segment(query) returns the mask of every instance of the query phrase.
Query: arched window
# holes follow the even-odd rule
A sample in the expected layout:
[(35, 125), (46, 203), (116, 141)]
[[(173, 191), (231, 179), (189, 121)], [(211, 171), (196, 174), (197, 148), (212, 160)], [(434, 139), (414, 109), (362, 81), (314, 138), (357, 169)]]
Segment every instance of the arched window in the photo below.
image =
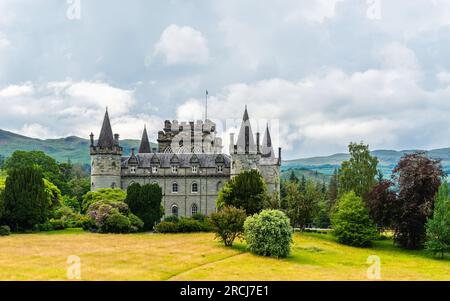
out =
[(198, 213), (198, 208), (197, 204), (194, 203), (191, 207), (191, 215), (194, 215)]
[(195, 181), (193, 184), (192, 182), (191, 188), (191, 192), (194, 193), (198, 193), (198, 185)]
[(223, 182), (219, 181), (216, 186), (216, 191), (219, 192), (222, 188), (222, 183)]
[(175, 181), (173, 184), (172, 182), (172, 193), (178, 193), (178, 185)]
[(116, 183), (114, 182), (111, 184), (111, 188), (114, 189), (116, 188)]
[(178, 217), (178, 206), (175, 204), (173, 204), (171, 210), (172, 216)]

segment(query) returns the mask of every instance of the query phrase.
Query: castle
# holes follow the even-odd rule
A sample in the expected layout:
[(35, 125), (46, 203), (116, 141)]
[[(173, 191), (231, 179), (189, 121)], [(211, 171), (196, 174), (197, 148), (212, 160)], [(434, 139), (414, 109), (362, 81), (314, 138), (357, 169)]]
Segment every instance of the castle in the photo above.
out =
[(99, 138), (96, 145), (92, 132), (90, 138), (91, 172), (91, 190), (103, 188), (118, 188), (125, 189), (133, 183), (147, 184), (152, 182), (161, 186), (163, 193), (163, 205), (166, 216), (191, 216), (196, 213), (200, 213), (208, 215), (216, 211), (215, 203), (219, 192), (223, 185), (233, 177), (246, 170), (257, 169), (266, 181), (270, 193), (279, 193), (280, 183), (281, 148), (278, 149), (278, 158), (274, 152), (268, 125), (262, 143), (260, 141), (260, 133), (256, 133), (256, 143), (253, 134), (247, 109), (246, 107), (236, 144), (234, 134), (230, 134), (230, 142), (229, 155), (222, 152), (222, 139), (217, 137), (216, 124), (209, 120), (192, 122), (165, 121), (164, 129), (158, 133), (158, 147), (152, 149), (148, 138), (146, 126), (144, 129), (139, 150), (131, 149), (131, 156), (123, 156), (123, 149), (120, 145), (118, 134), (113, 134), (107, 109), (105, 114)]

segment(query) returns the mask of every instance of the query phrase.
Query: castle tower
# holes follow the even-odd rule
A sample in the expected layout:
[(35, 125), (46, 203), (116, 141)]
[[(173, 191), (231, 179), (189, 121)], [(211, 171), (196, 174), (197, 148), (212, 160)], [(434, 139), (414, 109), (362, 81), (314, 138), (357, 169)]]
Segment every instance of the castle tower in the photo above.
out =
[(246, 106), (240, 130), (236, 144), (234, 144), (234, 134), (230, 134), (230, 153), (232, 161), (231, 168), (231, 177), (236, 176), (243, 171), (254, 169), (259, 171), (267, 184), (270, 193), (280, 193), (280, 177), (281, 155), (281, 149), (278, 150), (278, 158), (276, 158), (273, 147), (269, 126), (267, 125), (262, 145), (260, 143), (260, 133), (256, 133), (256, 143), (255, 143), (248, 113)]
[(91, 171), (91, 190), (96, 190), (102, 188), (121, 188), (121, 158), (123, 149), (119, 144), (119, 134), (113, 134), (109, 117), (108, 110), (106, 110), (99, 138), (96, 146), (94, 143), (94, 136), (91, 132), (90, 139)]
[[(244, 113), (239, 133), (236, 144), (229, 148), (231, 150), (230, 154), (232, 158), (231, 173), (231, 178), (246, 170), (257, 169), (259, 162), (260, 156), (258, 152), (259, 147), (257, 145), (254, 141), (249, 115), (246, 106)], [(234, 140), (234, 136), (232, 136), (231, 140)], [(229, 142), (234, 144), (234, 141)]]

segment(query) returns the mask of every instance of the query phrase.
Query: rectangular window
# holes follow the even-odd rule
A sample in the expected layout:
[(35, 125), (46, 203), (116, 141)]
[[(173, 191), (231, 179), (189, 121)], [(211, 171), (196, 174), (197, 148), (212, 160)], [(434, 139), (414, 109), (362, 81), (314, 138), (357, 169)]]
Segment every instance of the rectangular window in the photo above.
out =
[(157, 166), (152, 166), (152, 173), (154, 174), (158, 172), (158, 170)]
[(130, 172), (131, 174), (135, 174), (136, 172), (136, 167), (130, 167)]
[(218, 165), (217, 168), (217, 172), (219, 173), (223, 173), (223, 165)]
[(178, 171), (178, 166), (177, 165), (173, 165), (172, 168), (172, 173), (177, 173)]
[(198, 168), (197, 165), (193, 165), (192, 168), (192, 173), (197, 173), (198, 172)]

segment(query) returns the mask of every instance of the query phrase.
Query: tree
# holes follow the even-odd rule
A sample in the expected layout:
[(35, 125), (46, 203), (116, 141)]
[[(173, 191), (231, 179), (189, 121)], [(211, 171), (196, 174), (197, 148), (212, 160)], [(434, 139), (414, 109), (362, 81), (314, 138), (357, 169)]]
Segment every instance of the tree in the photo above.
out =
[(433, 212), (434, 198), (442, 182), (442, 178), (445, 174), (439, 160), (434, 160), (429, 158), (423, 153), (414, 153), (403, 156), (393, 171), (393, 177), (397, 182), (398, 190), (398, 196), (395, 208), (393, 223), (395, 243), (407, 249), (417, 249), (422, 247), (425, 239), (425, 224), (428, 218), (432, 216)]
[(339, 171), (339, 195), (352, 191), (358, 196), (364, 198), (366, 193), (370, 191), (376, 182), (375, 178), (378, 172), (377, 168), (378, 160), (377, 158), (370, 155), (369, 146), (362, 143), (358, 144), (354, 143), (349, 144), (350, 159), (343, 162)]
[(46, 193), (42, 173), (37, 167), (25, 167), (18, 169), (13, 169), (9, 170), (4, 194), (4, 220), (10, 227), (16, 231), (23, 230), (30, 230), (37, 224), (45, 222), (48, 216), (49, 205), (48, 194)]
[(330, 201), (330, 206), (332, 207), (336, 202), (338, 198), (338, 180), (339, 178), (338, 171), (339, 170), (335, 169), (330, 181), (328, 192), (328, 197)]
[(87, 212), (88, 209), (90, 205), (100, 201), (123, 202), (125, 202), (124, 201), (126, 197), (126, 192), (120, 189), (104, 188), (94, 191), (90, 191), (83, 196), (82, 211), (83, 212)]
[(366, 204), (371, 218), (376, 224), (379, 231), (386, 229), (391, 227), (394, 217), (395, 206), (397, 197), (396, 193), (393, 191), (393, 187), (394, 183), (389, 180), (380, 179), (378, 183), (372, 189), (367, 195), (366, 200)]
[(164, 213), (161, 205), (162, 199), (162, 191), (161, 187), (157, 184), (147, 184), (142, 186), (138, 183), (134, 183), (128, 187), (127, 192), (127, 196), (125, 200), (129, 207), (132, 213), (139, 217), (144, 223), (145, 230), (152, 230), (156, 222), (160, 221)]
[(289, 178), (289, 181), (292, 182), (298, 183), (299, 181), (298, 177), (296, 176), (294, 170), (292, 170)]
[(213, 229), (216, 234), (216, 237), (220, 239), (226, 246), (232, 246), (235, 239), (242, 236), (244, 229), (244, 223), (247, 216), (245, 210), (236, 208), (231, 206), (226, 206), (217, 212), (212, 214), (210, 218)]
[(339, 201), (337, 202), (335, 210), (333, 213), (331, 218), (333, 233), (337, 238), (340, 243), (352, 246), (361, 247), (365, 247), (370, 246), (372, 240), (376, 234), (376, 228), (370, 218), (367, 210), (362, 199), (353, 192), (349, 192), (340, 197)]
[(250, 171), (245, 171), (233, 178), (225, 184), (219, 193), (217, 201), (217, 208), (221, 208), (226, 205), (244, 209), (248, 215), (252, 215), (261, 211), (269, 198), (267, 186), (261, 174), (256, 170), (248, 170)]
[(435, 254), (439, 254), (442, 259), (445, 253), (450, 252), (450, 189), (448, 183), (443, 183), (440, 187), (435, 199), (435, 205), (433, 217), (426, 222), (426, 241), (425, 245), (427, 250)]
[(65, 181), (59, 165), (56, 160), (50, 157), (43, 152), (39, 151), (15, 151), (10, 157), (5, 160), (4, 168), (8, 171), (12, 169), (20, 169), (26, 167), (36, 167), (40, 168), (44, 178), (55, 184), (62, 192), (64, 195), (67, 191), (67, 185)]
[(305, 192), (307, 183), (306, 179), (304, 175), (303, 174), (301, 180), (299, 184), (299, 189), (301, 192)]
[(305, 189), (302, 193), (299, 188), (299, 184), (292, 182), (287, 184), (286, 190), (287, 194), (284, 203), (287, 206), (286, 209), (287, 214), (290, 219), (291, 223), (294, 227), (298, 227), (304, 229), (307, 225), (309, 223), (313, 221), (313, 218), (318, 211), (319, 207), (319, 201), (323, 198), (320, 190), (320, 186), (315, 185), (311, 180), (306, 182)]

